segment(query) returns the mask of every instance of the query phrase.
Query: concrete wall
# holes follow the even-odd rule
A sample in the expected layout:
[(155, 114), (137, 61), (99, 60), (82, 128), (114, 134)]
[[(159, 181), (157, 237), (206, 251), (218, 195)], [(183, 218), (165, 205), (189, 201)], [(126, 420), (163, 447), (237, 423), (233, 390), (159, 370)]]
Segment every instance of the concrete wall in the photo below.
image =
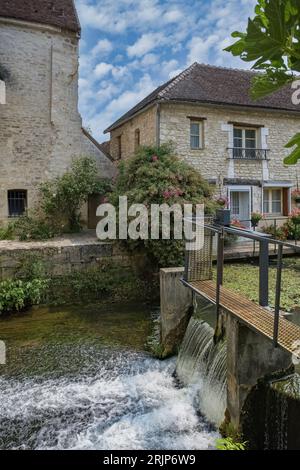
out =
[(261, 335), (256, 333), (248, 327), (242, 324), (230, 314), (227, 314), (226, 332), (227, 348), (227, 418), (233, 425), (236, 429), (240, 429), (241, 414), (245, 401), (252, 389), (260, 379), (275, 372), (287, 370), (291, 366), (292, 360), (291, 355), (279, 348), (274, 348), (272, 341)]
[(127, 158), (133, 155), (135, 151), (135, 133), (136, 129), (140, 129), (140, 145), (156, 145), (156, 106), (154, 105), (143, 112), (121, 126), (111, 132), (110, 153), (114, 159), (119, 159), (118, 150), (118, 137), (121, 136), (122, 158)]
[(8, 216), (7, 197), (7, 189), (22, 189), (28, 191), (28, 207), (32, 208), (36, 202), (37, 190), (40, 183), (63, 173), (69, 166), (73, 158), (81, 156), (91, 156), (95, 158), (102, 176), (112, 176), (114, 167), (108, 158), (83, 134), (81, 118), (78, 110), (78, 37), (74, 34), (62, 31), (58, 28), (32, 24), (19, 21), (11, 21), (0, 17), (0, 64), (5, 71), (6, 97), (6, 104), (0, 106), (0, 222)]
[(181, 281), (184, 272), (184, 268), (165, 268), (160, 270), (160, 315), (161, 323), (160, 340), (162, 352), (162, 358), (177, 353), (184, 336), (192, 312), (193, 304), (192, 290), (184, 286)]

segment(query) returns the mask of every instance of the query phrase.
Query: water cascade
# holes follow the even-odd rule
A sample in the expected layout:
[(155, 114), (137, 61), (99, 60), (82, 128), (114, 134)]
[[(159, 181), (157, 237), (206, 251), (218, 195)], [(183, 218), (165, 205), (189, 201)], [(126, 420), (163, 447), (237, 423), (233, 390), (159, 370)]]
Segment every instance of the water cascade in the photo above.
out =
[(226, 404), (226, 344), (225, 340), (215, 345), (213, 337), (214, 333), (213, 328), (201, 319), (196, 317), (192, 317), (187, 328), (179, 354), (176, 367), (176, 375), (182, 384), (193, 386), (195, 391), (195, 398), (197, 407), (208, 420), (218, 425), (223, 421)]

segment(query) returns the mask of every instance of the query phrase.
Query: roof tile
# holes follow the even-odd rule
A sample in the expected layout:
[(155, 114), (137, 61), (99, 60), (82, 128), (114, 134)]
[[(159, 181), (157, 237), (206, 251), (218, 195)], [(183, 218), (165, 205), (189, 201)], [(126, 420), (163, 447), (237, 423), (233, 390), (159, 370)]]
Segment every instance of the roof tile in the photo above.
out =
[(80, 32), (80, 25), (73, 0), (0, 0), (0, 17), (16, 19), (25, 21), (34, 22), (55, 26), (75, 32)]

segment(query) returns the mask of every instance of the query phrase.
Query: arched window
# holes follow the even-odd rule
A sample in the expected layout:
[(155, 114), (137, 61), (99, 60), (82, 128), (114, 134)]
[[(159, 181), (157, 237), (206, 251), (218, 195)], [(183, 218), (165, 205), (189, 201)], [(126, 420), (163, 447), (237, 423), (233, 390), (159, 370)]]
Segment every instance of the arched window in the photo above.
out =
[(4, 81), (0, 79), (0, 104), (6, 104), (6, 86)]
[(9, 190), (8, 193), (8, 213), (9, 217), (18, 217), (24, 215), (27, 209), (27, 191), (25, 190), (13, 189), (15, 190)]

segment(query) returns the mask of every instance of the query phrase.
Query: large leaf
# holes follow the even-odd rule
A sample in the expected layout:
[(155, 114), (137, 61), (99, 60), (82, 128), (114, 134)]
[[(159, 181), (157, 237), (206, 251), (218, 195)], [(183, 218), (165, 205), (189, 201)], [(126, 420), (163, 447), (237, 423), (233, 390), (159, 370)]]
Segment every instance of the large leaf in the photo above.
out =
[(295, 146), (295, 148), (290, 155), (289, 155), (284, 159), (284, 163), (288, 165), (293, 165), (297, 163), (300, 158), (300, 133), (297, 133), (285, 146), (286, 148), (290, 148)]
[(285, 85), (292, 82), (294, 80), (294, 76), (283, 71), (269, 71), (265, 74), (258, 75), (252, 79), (252, 84), (251, 93), (251, 97), (256, 100), (262, 98), (275, 92), (282, 88)]
[[(259, 75), (253, 80), (251, 94), (254, 99), (262, 98), (277, 91), (296, 78), (294, 72), (300, 72), (300, 0), (257, 0), (257, 4), (255, 8), (255, 17), (248, 20), (248, 25), (246, 33), (235, 32), (233, 37), (240, 39), (238, 41), (225, 49), (227, 51), (247, 62), (251, 61), (255, 62), (251, 69), (264, 71), (264, 75)], [(287, 148), (295, 147), (292, 152), (284, 161), (287, 164), (295, 164), (300, 158), (300, 135), (298, 134), (287, 144)]]

